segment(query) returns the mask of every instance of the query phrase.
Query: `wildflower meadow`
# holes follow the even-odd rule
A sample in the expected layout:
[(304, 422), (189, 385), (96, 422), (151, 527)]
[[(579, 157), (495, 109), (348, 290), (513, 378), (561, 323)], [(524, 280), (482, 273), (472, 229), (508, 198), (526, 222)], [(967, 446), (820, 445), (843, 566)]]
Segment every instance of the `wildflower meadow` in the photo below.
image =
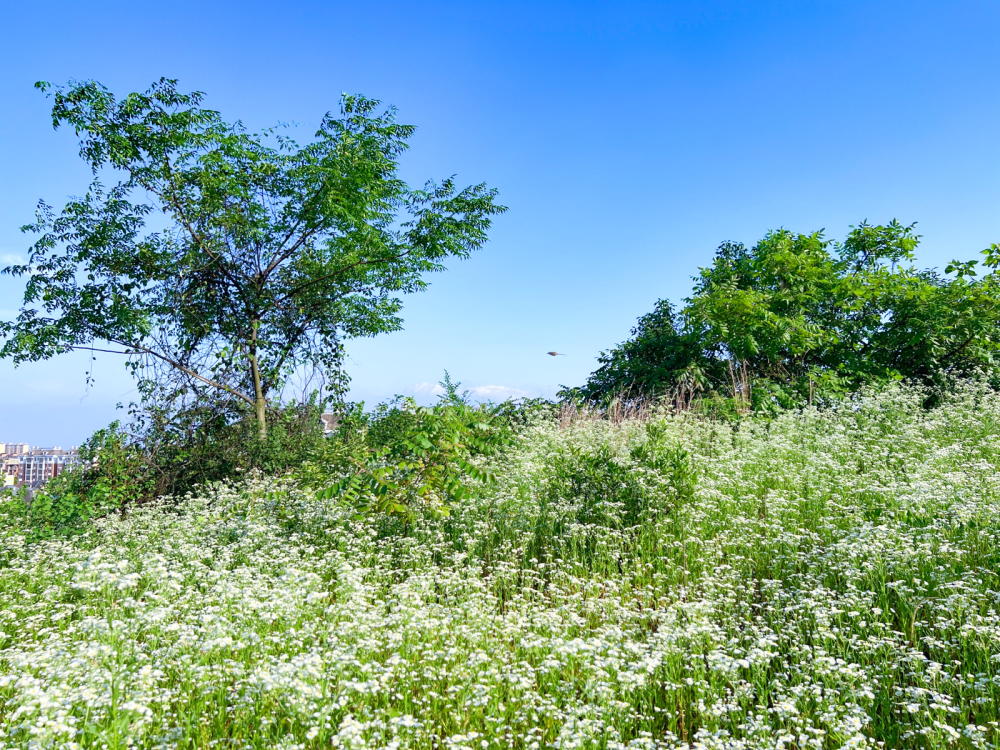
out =
[(537, 420), (520, 431), (514, 446), (480, 462), (484, 477), (473, 496), (444, 513), (360, 516), (344, 502), (291, 481), (258, 476), (136, 506), (97, 519), (75, 536), (32, 540), (5, 500), (0, 521), (0, 748), (439, 748), (443, 750), (575, 748), (1000, 748), (1000, 396), (985, 385), (959, 385), (931, 409), (921, 388), (898, 386), (854, 397), (824, 409), (806, 408), (729, 422), (669, 412), (630, 419)]

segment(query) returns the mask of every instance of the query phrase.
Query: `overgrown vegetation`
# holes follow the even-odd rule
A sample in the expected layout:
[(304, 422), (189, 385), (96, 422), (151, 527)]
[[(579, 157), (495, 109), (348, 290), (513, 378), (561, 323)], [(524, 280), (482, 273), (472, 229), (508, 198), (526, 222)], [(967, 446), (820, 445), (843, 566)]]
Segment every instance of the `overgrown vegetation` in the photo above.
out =
[(473, 489), (492, 478), (474, 462), (513, 445), (518, 431), (537, 417), (553, 413), (554, 405), (540, 401), (473, 404), (445, 372), (444, 394), (433, 407), (420, 407), (411, 399), (400, 397), (365, 414), (363, 404), (342, 405), (338, 431), (326, 438), (319, 405), (314, 401), (273, 408), (268, 416), (271, 426), (265, 436), (259, 435), (254, 412), (243, 407), (231, 412), (216, 408), (219, 402), (178, 412), (148, 410), (136, 411), (127, 426), (117, 422), (97, 432), (81, 449), (82, 467), (59, 476), (35, 493), (19, 493), (20, 515), (32, 538), (79, 534), (91, 518), (115, 512), (122, 513), (164, 495), (178, 496), (203, 491), (203, 487), (253, 474), (272, 477), (289, 475), (302, 486), (353, 505), (358, 513), (398, 513), (410, 519), (421, 513), (447, 514), (452, 504), (468, 499)]
[(209, 484), (236, 479), (254, 472), (276, 477), (296, 469), (312, 457), (327, 450), (318, 404), (305, 402), (272, 409), (270, 415), (271, 429), (261, 438), (252, 410), (243, 408), (234, 414), (205, 407), (169, 414), (145, 411), (127, 424), (116, 422), (96, 432), (81, 448), (82, 465), (47, 482), (39, 491), (17, 491), (21, 516), (30, 528), (29, 538), (79, 534), (90, 519), (111, 513), (127, 513), (135, 506), (168, 494), (180, 496)]
[[(350, 96), (304, 148), (275, 133), (248, 134), (165, 80), (119, 101), (93, 81), (56, 89), (52, 122), (72, 124), (93, 172), (122, 177), (109, 191), (98, 180), (59, 214), (41, 206), (30, 261), (4, 272), (29, 278), (19, 318), (0, 325), (2, 356), (25, 362), (104, 341), (128, 356), (142, 397), (129, 422), (98, 431), (81, 450), (85, 463), (33, 493), (0, 494), (0, 748), (313, 747), (713, 749), (1000, 748), (1000, 394), (993, 388), (1000, 319), (1000, 247), (988, 249), (981, 279), (973, 262), (954, 262), (941, 274), (911, 266), (918, 237), (911, 226), (860, 224), (842, 244), (781, 229), (751, 248), (726, 242), (680, 311), (661, 300), (581, 388), (566, 388), (561, 405), (541, 400), (475, 405), (446, 372), (440, 401), (426, 408), (403, 396), (373, 409), (338, 402), (337, 429), (328, 437), (320, 420), (330, 392), (342, 395), (341, 339), (398, 328), (399, 293), (423, 289), (423, 276), (481, 247), (498, 206), (484, 184), (457, 191), (450, 180), (417, 191), (397, 179), (398, 158), (413, 131), (373, 101)], [(304, 403), (280, 403), (281, 388), (301, 365), (324, 372), (327, 385)], [(147, 232), (144, 218), (155, 210), (168, 216), (168, 230)]]
[(347, 416), (333, 440), (333, 449), (324, 451), (296, 474), (305, 485), (319, 488), (321, 498), (338, 499), (364, 513), (400, 514), (411, 520), (421, 514), (448, 515), (453, 504), (471, 499), (475, 485), (492, 482), (492, 475), (474, 464), (474, 459), (494, 455), (514, 441), (514, 424), (509, 415), (509, 405), (482, 404), (473, 406), (446, 372), (442, 385), (446, 389), (436, 406), (420, 407), (411, 399), (399, 397), (389, 404), (380, 405), (370, 416), (357, 409)]
[[(508, 449), (465, 454), (492, 482), (469, 480), (471, 491), (446, 514), (429, 512), (359, 515), (355, 504), (292, 480), (261, 477), (209, 486), (195, 495), (149, 503), (93, 520), (77, 538), (30, 541), (10, 501), (0, 506), (0, 743), (10, 747), (238, 747), (658, 748), (996, 748), (1000, 734), (1000, 395), (971, 380), (943, 393), (936, 409), (925, 409), (926, 389), (894, 386), (832, 405), (726, 422), (673, 413), (648, 414), (642, 419), (538, 419), (514, 433)], [(425, 417), (403, 402), (352, 434), (402, 446)]]
[(91, 519), (122, 510), (150, 497), (155, 486), (149, 475), (147, 458), (141, 448), (133, 443), (117, 421), (106, 428), (99, 430), (81, 447), (80, 455), (86, 467), (64, 472), (46, 483), (41, 492), (24, 489), (12, 491), (12, 501), (8, 503), (8, 512), (29, 540), (82, 531)]

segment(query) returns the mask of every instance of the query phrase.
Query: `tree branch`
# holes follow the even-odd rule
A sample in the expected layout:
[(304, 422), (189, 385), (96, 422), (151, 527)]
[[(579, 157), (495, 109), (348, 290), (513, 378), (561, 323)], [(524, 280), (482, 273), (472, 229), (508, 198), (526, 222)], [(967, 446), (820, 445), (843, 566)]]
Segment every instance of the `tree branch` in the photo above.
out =
[(286, 300), (297, 295), (309, 287), (327, 280), (331, 279), (359, 266), (374, 265), (400, 260), (413, 253), (413, 249), (385, 258), (370, 261), (361, 260), (341, 268), (334, 272), (306, 282), (291, 290), (280, 298)]
[(186, 374), (211, 386), (225, 391), (253, 406), (255, 401), (246, 395), (224, 384), (212, 380), (200, 374), (165, 355), (148, 348), (135, 344), (130, 344), (116, 339), (108, 338), (110, 342), (132, 349), (132, 351), (117, 351), (105, 349), (98, 349), (87, 346), (70, 346), (69, 349), (92, 351), (129, 355), (136, 354), (144, 354), (155, 357)]

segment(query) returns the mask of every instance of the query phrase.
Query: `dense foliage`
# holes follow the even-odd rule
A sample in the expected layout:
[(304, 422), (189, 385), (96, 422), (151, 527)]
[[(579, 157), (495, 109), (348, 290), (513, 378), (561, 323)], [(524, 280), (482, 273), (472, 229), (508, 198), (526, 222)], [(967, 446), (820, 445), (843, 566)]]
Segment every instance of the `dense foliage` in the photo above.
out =
[(401, 514), (409, 520), (426, 513), (447, 515), (454, 504), (470, 499), (475, 484), (491, 481), (492, 475), (472, 463), (476, 457), (495, 454), (513, 438), (512, 426), (500, 409), (491, 404), (472, 405), (456, 394), (457, 387), (446, 374), (446, 393), (434, 407), (420, 407), (412, 399), (398, 398), (390, 404), (383, 404), (370, 415), (365, 415), (358, 410), (347, 418), (336, 436), (332, 438), (333, 450), (326, 450), (296, 473), (307, 485), (322, 487), (321, 497), (339, 500), (362, 513)]
[(1000, 333), (1000, 283), (996, 271), (998, 258), (996, 246), (985, 252), (986, 274), (977, 279), (976, 261), (951, 263), (943, 275), (934, 270), (920, 270), (911, 265), (919, 238), (910, 227), (894, 222), (884, 226), (863, 224), (854, 228), (842, 244), (826, 240), (821, 233), (797, 234), (784, 230), (771, 232), (752, 248), (729, 242), (719, 247), (712, 265), (700, 271), (692, 295), (679, 312), (664, 300), (632, 330), (632, 338), (600, 357), (601, 366), (581, 389), (568, 389), (564, 395), (603, 404), (613, 397), (669, 396), (680, 406), (689, 407), (693, 399), (716, 395), (734, 400), (739, 410), (796, 405), (834, 397), (866, 385), (906, 379), (928, 382), (944, 374), (994, 370)]
[(447, 514), (452, 505), (469, 498), (473, 487), (489, 481), (492, 475), (476, 466), (475, 459), (495, 455), (513, 444), (519, 431), (532, 421), (552, 413), (554, 404), (538, 401), (473, 404), (445, 372), (444, 393), (433, 407), (420, 407), (411, 399), (399, 397), (366, 413), (363, 404), (341, 404), (338, 429), (327, 438), (317, 402), (313, 401), (269, 408), (270, 430), (261, 437), (254, 414), (250, 409), (220, 410), (216, 402), (179, 411), (141, 409), (127, 425), (117, 422), (95, 433), (81, 448), (82, 467), (61, 474), (38, 491), (19, 492), (21, 516), (32, 538), (79, 533), (89, 519), (114, 512), (127, 513), (136, 505), (161, 497), (202, 491), (203, 486), (254, 475), (277, 477), (290, 474), (302, 485), (354, 506), (359, 513), (398, 513), (410, 518), (425, 512)]
[(90, 519), (113, 513), (128, 513), (136, 505), (149, 502), (165, 494), (182, 495), (214, 483), (235, 479), (253, 473), (277, 477), (299, 468), (314, 457), (330, 453), (315, 402), (274, 407), (269, 410), (270, 430), (262, 438), (253, 412), (245, 408), (234, 414), (216, 412), (207, 407), (167, 414), (145, 413), (126, 424), (116, 422), (96, 432), (81, 448), (81, 465), (48, 481), (40, 490), (16, 490), (17, 507), (30, 539), (81, 533)]
[(399, 161), (415, 128), (397, 123), (395, 110), (360, 96), (343, 96), (340, 117), (325, 115), (312, 142), (302, 147), (276, 129), (254, 134), (201, 105), (203, 94), (179, 92), (175, 81), (162, 79), (146, 91), (119, 99), (94, 81), (40, 89), (54, 91), (53, 126), (70, 125), (80, 141), (80, 155), (96, 176), (86, 194), (57, 211), (41, 203), (35, 223), (23, 229), (39, 235), (26, 263), (5, 268), (3, 273), (27, 277), (23, 308), (15, 322), (0, 322), (0, 356), (18, 362), (42, 359), (76, 348), (124, 353), (145, 394), (168, 406), (184, 401), (235, 400), (253, 408), (262, 439), (266, 432), (268, 407), (295, 368), (317, 367), (334, 387), (341, 385), (341, 342), (344, 337), (368, 336), (399, 329), (400, 294), (423, 290), (425, 274), (442, 270), (445, 259), (467, 257), (485, 243), (492, 217), (506, 209), (495, 202), (496, 192), (481, 184), (458, 190), (452, 179), (414, 189), (399, 177)]
[(40, 491), (24, 488), (9, 490), (12, 499), (7, 510), (30, 540), (80, 532), (91, 519), (120, 511), (151, 496), (156, 488), (150, 474), (148, 458), (117, 421), (98, 431), (80, 447), (81, 466), (62, 473), (47, 482)]
[(508, 452), (473, 459), (496, 477), (445, 515), (357, 514), (356, 507), (286, 481), (260, 479), (209, 487), (196, 496), (147, 504), (96, 520), (76, 539), (29, 541), (9, 502), (0, 506), (0, 741), (4, 747), (166, 747), (541, 748), (917, 748), (990, 749), (1000, 742), (1000, 395), (972, 382), (944, 395), (940, 407), (927, 411), (925, 390), (897, 386), (828, 408), (747, 417), (738, 426), (679, 413), (623, 422), (542, 420), (527, 428)]

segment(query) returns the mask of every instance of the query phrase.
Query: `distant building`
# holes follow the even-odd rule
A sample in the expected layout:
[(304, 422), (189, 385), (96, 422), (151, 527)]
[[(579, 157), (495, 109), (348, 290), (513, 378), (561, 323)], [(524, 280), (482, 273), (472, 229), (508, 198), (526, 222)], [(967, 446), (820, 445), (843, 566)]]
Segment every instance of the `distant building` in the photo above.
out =
[[(3, 457), (4, 484), (26, 484), (33, 485), (53, 478), (69, 467), (81, 462), (78, 449), (74, 447), (68, 450), (56, 447), (30, 449), (24, 452), (8, 452)], [(5, 447), (9, 445), (24, 445), (22, 444), (3, 444)]]
[(334, 432), (339, 425), (340, 418), (338, 414), (330, 413), (325, 413), (321, 415), (321, 419), (324, 429), (324, 434), (328, 436)]

